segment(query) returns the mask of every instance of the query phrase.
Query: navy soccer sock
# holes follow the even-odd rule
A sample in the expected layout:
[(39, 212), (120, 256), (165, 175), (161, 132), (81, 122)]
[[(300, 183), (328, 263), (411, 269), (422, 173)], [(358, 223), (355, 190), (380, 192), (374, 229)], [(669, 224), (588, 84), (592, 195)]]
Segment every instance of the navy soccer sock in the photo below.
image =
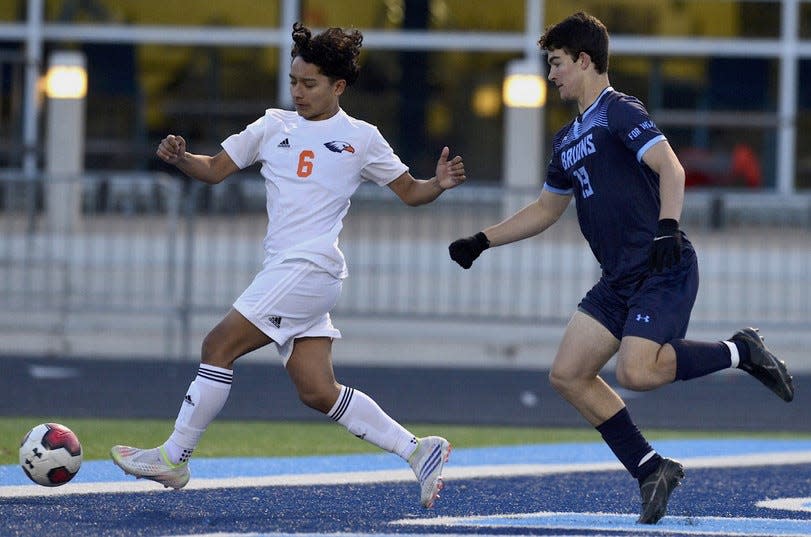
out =
[[(732, 366), (731, 350), (728, 344), (724, 342), (700, 342), (678, 339), (668, 342), (674, 348), (676, 355), (676, 375), (674, 380), (687, 380), (704, 376), (709, 374)], [(741, 346), (736, 344), (739, 351)]]
[(601, 434), (604, 440), (623, 465), (634, 478), (642, 480), (656, 470), (663, 458), (650, 446), (632, 420), (627, 408), (623, 408), (612, 417), (596, 427), (597, 431)]

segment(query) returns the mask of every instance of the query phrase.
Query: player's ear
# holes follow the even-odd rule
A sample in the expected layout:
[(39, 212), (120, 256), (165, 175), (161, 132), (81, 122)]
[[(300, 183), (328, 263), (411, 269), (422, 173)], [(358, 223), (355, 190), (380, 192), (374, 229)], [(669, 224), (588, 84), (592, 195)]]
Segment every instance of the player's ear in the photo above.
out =
[(584, 71), (586, 69), (592, 64), (590, 56), (587, 52), (581, 51), (578, 55), (578, 60), (582, 61), (581, 62), (581, 66)]
[(333, 91), (336, 96), (341, 96), (347, 87), (346, 80), (342, 79), (337, 79), (333, 85)]

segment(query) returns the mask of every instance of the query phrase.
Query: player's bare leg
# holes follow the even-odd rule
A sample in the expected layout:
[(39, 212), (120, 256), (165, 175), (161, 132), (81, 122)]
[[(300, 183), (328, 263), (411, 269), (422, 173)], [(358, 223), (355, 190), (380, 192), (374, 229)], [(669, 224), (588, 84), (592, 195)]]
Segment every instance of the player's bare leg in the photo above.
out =
[(332, 340), (327, 337), (304, 337), (295, 340), (291, 356), (286, 365), (286, 369), (297, 390), (300, 400), (309, 407), (326, 414), (334, 404), (340, 394), (341, 388), (335, 377), (331, 358)]
[(238, 311), (231, 308), (224, 318), (215, 326), (203, 340), (201, 352), (201, 363), (231, 369), (238, 358), (252, 351), (263, 347), (271, 343), (272, 339), (253, 324)]
[(599, 372), (612, 356), (620, 347), (620, 343), (609, 331), (593, 318), (578, 311), (573, 316), (567, 328), (550, 373), (550, 380), (557, 391), (573, 405), (601, 434), (605, 441), (632, 476), (638, 480), (642, 501), (642, 509), (638, 522), (648, 524), (656, 523), (665, 514), (670, 495), (683, 476), (683, 470), (680, 463), (662, 457), (649, 445), (633, 422), (620, 396), (599, 377)]
[(794, 396), (793, 380), (784, 362), (771, 353), (765, 345), (756, 328), (745, 328), (736, 332), (729, 340), (722, 342), (701, 342), (678, 339), (662, 345), (640, 337), (626, 336), (622, 341), (617, 359), (617, 377), (619, 384), (626, 388), (639, 391), (651, 390), (677, 380), (687, 380), (700, 377), (728, 367), (736, 367), (750, 374), (785, 401), (790, 402)]
[(555, 390), (577, 409), (591, 425), (597, 426), (615, 414), (625, 406), (621, 398), (604, 381), (598, 374), (618, 349), (619, 343), (607, 329), (591, 317), (577, 310), (572, 317), (567, 327), (550, 372), (550, 381)]
[(146, 449), (117, 445), (110, 450), (113, 461), (126, 473), (136, 477), (155, 481), (169, 488), (179, 489), (185, 486), (190, 478), (189, 460), (207, 426), (216, 418), (229, 396), (232, 377), (231, 367), (237, 358), (271, 342), (270, 338), (262, 332), (235, 310), (231, 309), (221, 322), (207, 335), (203, 342), (201, 362), (197, 375), (189, 387), (183, 400), (172, 434), (162, 446)]
[(399, 455), (410, 464), (420, 485), (420, 503), (427, 508), (432, 507), (443, 486), (442, 471), (451, 451), (450, 443), (442, 437), (432, 436), (418, 439), (385, 413), (369, 396), (357, 389), (339, 384), (335, 379), (331, 357), (331, 339), (324, 337), (296, 339), (291, 357), (286, 366), (289, 375), (296, 387), (300, 398), (306, 405), (322, 412), (335, 421), (346, 427), (352, 434), (385, 450)]
[(654, 341), (639, 337), (631, 336), (625, 336), (621, 342), (616, 364), (616, 374), (618, 383), (622, 386), (631, 390), (642, 391), (651, 390), (673, 382), (676, 377), (676, 352), (670, 344), (661, 345)]

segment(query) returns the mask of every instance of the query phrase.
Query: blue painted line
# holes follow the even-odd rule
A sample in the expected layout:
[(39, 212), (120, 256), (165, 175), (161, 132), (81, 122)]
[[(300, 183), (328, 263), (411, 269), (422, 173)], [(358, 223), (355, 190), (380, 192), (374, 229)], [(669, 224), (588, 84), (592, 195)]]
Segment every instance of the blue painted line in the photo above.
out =
[[(431, 537), (432, 534), (420, 533), (380, 533), (376, 532), (372, 533), (366, 532), (310, 533), (269, 532), (271, 533), (227, 533), (183, 535), (178, 535), (174, 534), (168, 537)], [(443, 533), (439, 534), (443, 537), (470, 537), (470, 534), (456, 533)], [(503, 537), (503, 535), (497, 534), (489, 534), (476, 532), (476, 537)], [(567, 533), (566, 537), (581, 537)]]
[[(811, 482), (811, 463), (752, 467), (699, 467), (692, 469), (669, 503), (667, 516), (656, 526), (635, 525), (640, 499), (636, 482), (623, 471), (597, 471), (489, 478), (453, 479), (442, 492), (441, 500), (432, 511), (419, 507), (419, 485), (415, 482), (226, 488), (173, 491), (158, 489), (121, 495), (99, 494), (7, 498), (0, 502), (0, 534), (4, 537), (30, 537), (47, 528), (50, 534), (78, 537), (128, 537), (132, 535), (232, 537), (286, 537), (290, 534), (347, 537), (351, 536), (510, 535), (613, 537), (650, 535), (654, 537), (811, 537), (811, 513), (799, 508), (809, 503), (807, 484)], [(568, 445), (462, 450), (460, 459), (470, 458), (475, 464), (491, 464), (493, 460), (476, 460), (475, 453), (497, 457), (510, 454), (549, 455), (547, 462), (559, 463), (582, 457), (575, 447)], [(788, 451), (807, 450), (809, 442), (755, 442), (764, 452), (772, 452), (777, 463), (782, 459), (776, 448), (782, 445)], [(706, 446), (692, 446), (686, 441), (667, 445), (680, 455), (697, 449), (697, 455), (707, 455)], [(382, 457), (360, 455), (337, 458), (357, 469), (357, 464)], [(383, 456), (384, 463), (402, 469), (408, 467), (395, 456)], [(741, 454), (733, 442), (717, 452)], [(219, 473), (228, 469), (228, 461), (216, 460)], [(765, 500), (779, 503), (768, 508), (758, 506)], [(117, 470), (109, 461), (89, 461), (104, 464)], [(507, 456), (506, 463), (519, 462)], [(259, 458), (253, 464), (265, 464)]]
[[(195, 458), (192, 462), (193, 476), (199, 478), (215, 478), (249, 477), (396, 470), (407, 468), (399, 457), (388, 453), (350, 455), (260, 458)], [(568, 464), (614, 462), (616, 458), (603, 442), (529, 445), (455, 449), (448, 467), (465, 467), (485, 465), (525, 464)], [(742, 439), (665, 440), (653, 442), (654, 448), (661, 453), (677, 458), (725, 456), (765, 453), (783, 453), (811, 451), (811, 439), (792, 440)], [(85, 461), (73, 482), (80, 483), (118, 482), (128, 478), (109, 460)], [(0, 486), (32, 484), (17, 465), (1, 465), (0, 470)]]
[(637, 515), (626, 515), (606, 513), (531, 513), (507, 516), (461, 517), (452, 519), (442, 518), (443, 525), (454, 527), (483, 528), (526, 528), (601, 531), (616, 531), (649, 534), (661, 533), (674, 534), (710, 534), (750, 536), (800, 536), (811, 535), (811, 525), (808, 520), (752, 518), (667, 516), (655, 525), (641, 525), (636, 523)]

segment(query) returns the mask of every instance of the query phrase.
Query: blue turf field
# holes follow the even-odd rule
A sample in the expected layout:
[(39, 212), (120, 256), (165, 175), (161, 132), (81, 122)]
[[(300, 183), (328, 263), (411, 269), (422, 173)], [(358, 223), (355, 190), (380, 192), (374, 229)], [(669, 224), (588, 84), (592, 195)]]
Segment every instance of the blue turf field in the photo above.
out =
[(659, 452), (683, 460), (687, 474), (683, 485), (674, 493), (667, 518), (654, 527), (635, 525), (639, 499), (635, 482), (619, 467), (606, 447), (598, 443), (454, 450), (445, 471), (446, 487), (434, 510), (419, 508), (417, 485), (405, 464), (393, 454), (269, 459), (194, 459), (192, 465), (193, 478), (188, 488), (177, 492), (164, 490), (154, 483), (128, 479), (109, 461), (87, 461), (73, 483), (57, 489), (32, 486), (17, 466), (0, 466), (0, 536), (61, 535), (84, 536), (275, 535), (384, 535), (388, 534), (637, 536), (642, 535), (735, 536), (811, 536), (811, 440), (696, 440), (655, 442)]

